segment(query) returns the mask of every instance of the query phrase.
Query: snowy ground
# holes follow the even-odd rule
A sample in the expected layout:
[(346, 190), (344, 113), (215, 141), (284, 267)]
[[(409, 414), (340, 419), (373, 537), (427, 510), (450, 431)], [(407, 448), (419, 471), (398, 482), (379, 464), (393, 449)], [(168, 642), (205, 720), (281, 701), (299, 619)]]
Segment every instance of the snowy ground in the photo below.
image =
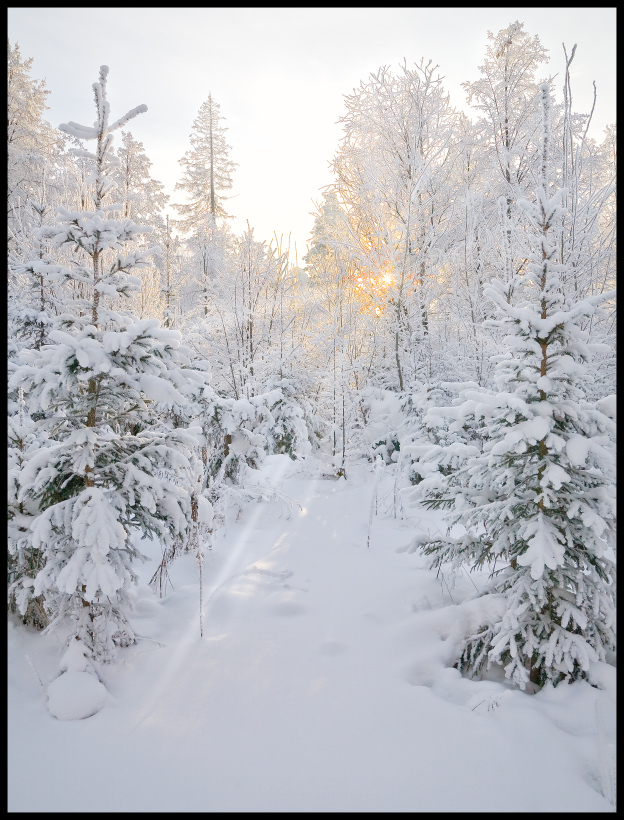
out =
[(594, 687), (584, 681), (528, 695), (497, 681), (468, 681), (449, 665), (454, 639), (475, 614), (475, 588), (484, 578), (463, 576), (448, 587), (425, 568), (422, 556), (406, 551), (416, 527), (434, 529), (441, 521), (436, 513), (420, 513), (405, 521), (392, 518), (392, 476), (387, 472), (380, 481), (378, 510), (367, 549), (367, 531), (373, 488), (372, 466), (352, 467), (346, 480), (326, 480), (284, 457), (269, 458), (265, 469), (283, 492), (301, 503), (289, 513), (284, 501), (253, 504), (217, 540), (206, 558), (205, 637), (199, 640), (197, 564), (191, 555), (181, 557), (171, 570), (175, 589), (159, 600), (146, 585), (161, 556), (156, 545), (141, 546), (152, 558), (143, 566), (133, 625), (144, 640), (120, 652), (118, 663), (102, 670), (109, 698), (101, 711), (86, 720), (57, 720), (48, 713), (46, 687), (58, 672), (59, 652), (54, 640), (9, 624), (9, 800), (8, 811), (613, 811), (615, 780), (615, 668), (600, 663), (594, 667)]

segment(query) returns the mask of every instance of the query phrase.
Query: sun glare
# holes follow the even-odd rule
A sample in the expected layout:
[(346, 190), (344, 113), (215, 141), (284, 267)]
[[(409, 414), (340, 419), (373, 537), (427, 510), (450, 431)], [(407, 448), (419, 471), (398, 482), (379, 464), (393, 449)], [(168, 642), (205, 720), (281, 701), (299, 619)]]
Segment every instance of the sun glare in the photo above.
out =
[(353, 277), (355, 281), (355, 292), (360, 298), (362, 313), (372, 309), (376, 316), (381, 316), (385, 309), (385, 302), (389, 290), (394, 283), (393, 267), (390, 263), (374, 271), (370, 270), (361, 270)]

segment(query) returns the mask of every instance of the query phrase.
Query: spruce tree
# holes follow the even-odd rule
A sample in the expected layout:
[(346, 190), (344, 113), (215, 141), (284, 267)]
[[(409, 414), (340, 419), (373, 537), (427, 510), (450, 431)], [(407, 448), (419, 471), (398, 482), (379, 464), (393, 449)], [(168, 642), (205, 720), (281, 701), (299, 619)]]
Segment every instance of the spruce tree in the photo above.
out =
[(219, 217), (228, 217), (221, 202), (225, 199), (222, 193), (232, 187), (231, 175), (237, 164), (229, 159), (230, 146), (225, 141), (226, 128), (220, 122), (224, 119), (220, 113), (220, 107), (209, 94), (208, 98), (201, 106), (197, 116), (193, 123), (193, 131), (190, 136), (191, 147), (179, 161), (184, 170), (182, 180), (176, 184), (176, 190), (186, 191), (188, 198), (188, 203), (175, 206), (181, 215), (180, 226), (183, 231), (194, 230), (200, 217), (208, 214), (213, 222)]
[(40, 510), (35, 499), (21, 497), (21, 479), (25, 466), (32, 456), (49, 443), (45, 434), (25, 411), (24, 405), (23, 390), (18, 390), (18, 411), (8, 417), (8, 579), (8, 607), (10, 612), (20, 614), (24, 623), (43, 629), (48, 623), (43, 596), (34, 596), (32, 591), (35, 577), (43, 565), (43, 551), (33, 546), (30, 525)]
[(538, 685), (586, 677), (591, 661), (604, 660), (607, 650), (615, 649), (615, 567), (607, 552), (615, 547), (615, 473), (610, 441), (615, 426), (584, 394), (590, 377), (590, 354), (580, 322), (595, 313), (612, 292), (578, 301), (565, 285), (566, 266), (556, 263), (557, 241), (564, 212), (561, 206), (564, 188), (551, 195), (548, 158), (550, 138), (548, 85), (541, 85), (543, 121), (541, 164), (535, 202), (522, 200), (518, 203), (529, 222), (530, 262), (521, 277), (513, 305), (508, 301), (504, 282), (494, 282), (485, 292), (503, 313), (499, 325), (507, 330), (508, 353), (497, 357), (496, 394), (466, 391), (463, 405), (455, 409), (455, 428), (470, 427), (483, 442), (482, 453), (466, 455), (463, 465), (423, 501), (428, 507), (451, 505), (449, 524), (462, 524), (467, 535), (430, 542), (423, 548), (437, 566), (448, 560), (490, 567), (492, 576), (489, 594), (501, 595), (501, 617), (483, 625), (465, 641), (458, 664), (461, 669), (474, 674), (496, 662), (504, 665), (506, 676), (524, 689), (529, 680)]
[(145, 230), (128, 218), (112, 218), (118, 206), (104, 204), (111, 186), (110, 172), (119, 162), (111, 150), (113, 132), (147, 108), (141, 105), (110, 125), (106, 86), (108, 67), (102, 66), (94, 88), (97, 118), (93, 128), (69, 122), (60, 128), (82, 140), (97, 140), (96, 152), (78, 151), (93, 164), (93, 211), (70, 212), (61, 208), (59, 221), (47, 231), (52, 244), (76, 251), (72, 266), (40, 264), (38, 272), (51, 280), (78, 283), (83, 299), (74, 301), (72, 312), (59, 315), (42, 348), (23, 351), (10, 383), (13, 389), (23, 388), (29, 414), (39, 413), (38, 430), (46, 432), (50, 440), (31, 455), (19, 472), (16, 503), (36, 505), (37, 511), (31, 524), (32, 548), (41, 552), (43, 564), (29, 586), (33, 597), (42, 596), (51, 626), (68, 623), (71, 635), (79, 635), (93, 658), (111, 660), (116, 647), (135, 640), (127, 615), (131, 606), (130, 587), (137, 579), (131, 564), (142, 557), (133, 535), (154, 535), (166, 543), (184, 537), (190, 526), (190, 498), (184, 487), (163, 479), (161, 470), (183, 477), (186, 484), (193, 483), (188, 471), (196, 439), (183, 430), (148, 429), (154, 418), (151, 409), (156, 401), (160, 409), (185, 400), (183, 394), (202, 374), (186, 375), (178, 360), (179, 333), (160, 328), (156, 319), (137, 320), (122, 308), (124, 299), (141, 285), (134, 272), (146, 267), (157, 248), (140, 251), (129, 248)]

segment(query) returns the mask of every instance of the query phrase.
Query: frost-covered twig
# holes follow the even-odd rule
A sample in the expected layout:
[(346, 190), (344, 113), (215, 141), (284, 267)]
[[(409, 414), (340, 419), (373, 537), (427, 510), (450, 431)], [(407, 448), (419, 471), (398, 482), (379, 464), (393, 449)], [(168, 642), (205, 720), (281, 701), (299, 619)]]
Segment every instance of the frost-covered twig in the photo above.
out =
[(27, 653), (24, 653), (27, 661), (42, 688), (45, 689), (45, 686), (42, 681), (40, 676), (37, 671), (31, 659)]
[(378, 485), (382, 461), (381, 456), (377, 456), (375, 470), (374, 485), (369, 514), (367, 537), (367, 548), (370, 548), (370, 542), (373, 519), (374, 515), (377, 511), (377, 503)]

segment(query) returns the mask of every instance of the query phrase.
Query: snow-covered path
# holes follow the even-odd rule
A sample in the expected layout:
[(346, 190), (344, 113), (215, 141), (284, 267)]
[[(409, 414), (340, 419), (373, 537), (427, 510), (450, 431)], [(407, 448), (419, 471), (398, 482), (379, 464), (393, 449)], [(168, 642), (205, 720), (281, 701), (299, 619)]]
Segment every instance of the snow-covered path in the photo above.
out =
[[(395, 551), (409, 542), (414, 524), (387, 517), (375, 517), (370, 548), (366, 548), (368, 519), (373, 487), (368, 467), (352, 469), (347, 482), (295, 476), (281, 480), (280, 488), (303, 505), (289, 515), (278, 502), (252, 505), (206, 557), (205, 639), (198, 639), (197, 568), (191, 556), (183, 556), (171, 571), (175, 590), (160, 601), (143, 584), (133, 621), (139, 634), (153, 638), (121, 652), (123, 662), (105, 672), (111, 701), (95, 716), (83, 721), (57, 721), (46, 712), (43, 692), (24, 659), (24, 643), (14, 626), (9, 630), (9, 811), (610, 811), (611, 807), (600, 792), (600, 772), (592, 762), (600, 748), (609, 755), (608, 730), (596, 747), (595, 724), (582, 726), (585, 711), (603, 712), (607, 727), (610, 717), (607, 693), (576, 683), (577, 715), (565, 686), (531, 698), (494, 681), (468, 682), (444, 664), (451, 629), (449, 594), (416, 554)], [(53, 676), (59, 656), (38, 649), (42, 639), (29, 634), (26, 649), (45, 681)], [(451, 594), (459, 600), (468, 596), (472, 582), (467, 579)], [(391, 487), (389, 478), (380, 486), (380, 510)], [(149, 579), (155, 565), (151, 561), (141, 573)]]

